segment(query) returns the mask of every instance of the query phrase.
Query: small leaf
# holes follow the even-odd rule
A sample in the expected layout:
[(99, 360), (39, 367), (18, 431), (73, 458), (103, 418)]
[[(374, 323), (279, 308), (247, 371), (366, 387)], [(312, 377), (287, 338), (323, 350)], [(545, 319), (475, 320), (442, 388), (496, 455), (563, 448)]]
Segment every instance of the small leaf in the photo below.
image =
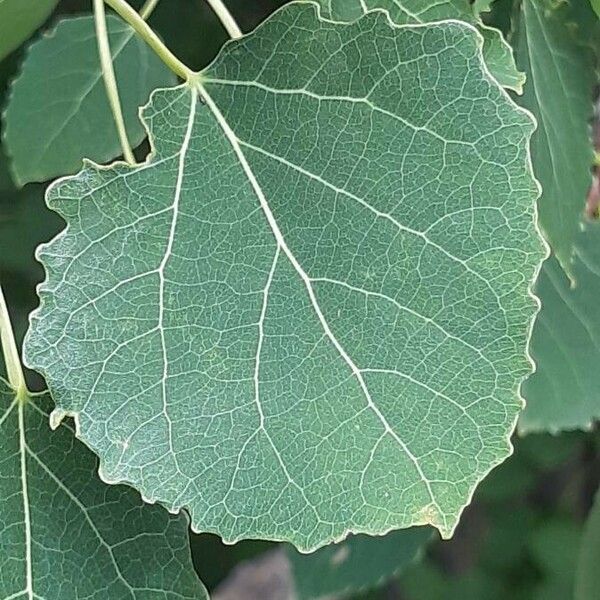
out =
[(600, 0), (590, 0), (590, 3), (592, 7), (598, 16), (600, 17)]
[[(519, 103), (534, 114), (538, 122), (538, 127), (532, 139), (532, 153), (535, 171), (543, 190), (539, 204), (540, 224), (560, 264), (573, 277), (571, 261), (574, 241), (579, 229), (588, 190), (591, 184), (591, 169), (593, 154), (589, 125), (592, 115), (592, 104), (595, 73), (592, 52), (581, 43), (572, 21), (576, 16), (567, 3), (558, 3), (553, 0), (523, 0), (516, 42), (517, 65), (527, 74), (527, 83)], [(594, 19), (588, 8), (587, 15)]]
[(44, 373), (60, 409), (76, 416), (83, 439), (100, 455), (106, 479), (127, 482), (174, 510), (189, 506), (195, 529), (218, 533), (228, 541), (249, 537), (290, 541), (307, 551), (355, 532), (375, 534), (429, 522), (449, 537), (478, 482), (510, 453), (509, 438), (521, 406), (519, 384), (531, 369), (525, 348), (536, 305), (528, 291), (545, 251), (535, 225), (536, 186), (529, 166), (528, 143), (533, 124), (483, 68), (478, 34), (470, 27), (454, 21), (425, 26), (394, 26), (381, 10), (348, 24), (320, 20), (314, 4), (291, 3), (252, 34), (229, 44), (197, 83), (155, 92), (145, 114), (155, 149), (147, 163), (134, 168), (118, 164), (109, 169), (88, 164), (77, 177), (59, 181), (48, 191), (48, 202), (68, 223), (67, 229), (38, 253), (48, 273), (25, 348), (28, 364)]
[(600, 224), (590, 224), (576, 237), (571, 271), (576, 283), (572, 284), (561, 268), (556, 258), (552, 257), (545, 262), (536, 285), (536, 293), (541, 299), (542, 307), (535, 324), (531, 341), (531, 355), (538, 368), (523, 385), (523, 395), (528, 403), (520, 418), (519, 429), (524, 433), (545, 431), (556, 432), (572, 429), (589, 429), (595, 419), (600, 418), (600, 377), (598, 369), (600, 362), (600, 323), (598, 319), (598, 300), (600, 296)]
[(580, 547), (575, 586), (575, 600), (589, 600), (595, 597), (600, 589), (600, 573), (598, 566), (600, 563), (600, 493), (597, 493), (594, 504), (590, 512), (585, 525)]
[(48, 397), (37, 396), (25, 402), (17, 400), (7, 383), (0, 379), (0, 533), (0, 598), (44, 598), (48, 599), (93, 598), (144, 600), (167, 598), (197, 600), (208, 597), (193, 570), (188, 544), (186, 517), (171, 516), (161, 508), (144, 505), (135, 492), (123, 487), (106, 486), (96, 478), (96, 458), (80, 443), (75, 440), (72, 431), (64, 424), (55, 433), (49, 430), (47, 411), (52, 409)]
[(24, 41), (46, 20), (56, 6), (58, 0), (0, 0), (0, 61)]
[(369, 10), (380, 8), (387, 10), (395, 24), (421, 24), (448, 19), (458, 19), (477, 26), (484, 39), (483, 51), (484, 59), (491, 73), (502, 86), (522, 93), (525, 76), (517, 70), (511, 48), (498, 30), (484, 25), (478, 16), (481, 11), (489, 9), (489, 0), (479, 7), (473, 6), (466, 0), (318, 0), (324, 17), (348, 22), (354, 20)]
[(324, 598), (341, 598), (381, 586), (388, 580), (397, 575), (413, 561), (431, 538), (431, 530), (427, 528), (412, 528), (412, 529), (390, 532), (385, 537), (354, 536), (338, 544), (333, 544), (307, 555), (291, 549), (288, 553), (291, 564), (298, 600), (316, 600)]
[[(44, 181), (60, 175), (71, 174), (81, 168), (83, 157), (105, 162), (119, 155), (121, 148), (103, 82), (95, 34), (93, 17), (87, 16), (62, 20), (51, 33), (32, 44), (22, 68), (22, 74), (13, 82), (5, 116), (5, 146), (12, 159), (12, 168), (15, 180), (20, 185), (33, 181)], [(151, 91), (157, 87), (174, 83), (174, 77), (155, 54), (134, 34), (132, 29), (116, 16), (108, 15), (107, 21), (116, 74), (127, 131), (132, 146), (138, 145), (146, 135), (138, 116), (138, 107), (146, 102)]]

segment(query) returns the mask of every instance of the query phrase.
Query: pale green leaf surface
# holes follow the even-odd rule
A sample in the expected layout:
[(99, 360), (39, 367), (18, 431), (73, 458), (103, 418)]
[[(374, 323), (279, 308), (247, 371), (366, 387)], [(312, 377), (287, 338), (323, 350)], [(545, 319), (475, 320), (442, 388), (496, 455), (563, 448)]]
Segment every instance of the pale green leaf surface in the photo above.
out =
[(597, 491), (595, 501), (586, 521), (580, 547), (576, 576), (575, 587), (575, 600), (592, 600), (600, 589), (600, 570), (598, 566), (600, 563), (600, 493)]
[(590, 3), (596, 14), (600, 17), (600, 0), (590, 0)]
[(64, 424), (52, 433), (48, 425), (48, 413), (53, 404), (47, 397), (37, 396), (27, 403), (17, 402), (9, 385), (0, 379), (0, 599), (5, 600), (77, 599), (102, 600), (200, 600), (208, 597), (193, 569), (188, 543), (187, 520), (184, 516), (171, 516), (161, 507), (144, 505), (135, 491), (122, 487), (106, 486), (96, 475), (97, 461), (91, 452), (75, 439), (71, 430)]
[[(563, 268), (571, 274), (571, 261), (574, 240), (578, 232), (588, 190), (591, 184), (591, 168), (593, 156), (589, 125), (592, 114), (593, 87), (595, 80), (592, 53), (585, 48), (576, 35), (574, 25), (571, 21), (575, 16), (566, 3), (557, 4), (551, 0), (523, 0), (516, 38), (516, 52), (517, 64), (528, 76), (520, 104), (531, 111), (538, 121), (538, 127), (532, 138), (532, 157), (535, 171), (543, 190), (539, 203), (540, 225)], [(588, 15), (595, 18), (588, 9)]]
[(502, 86), (522, 93), (525, 76), (517, 70), (511, 48), (499, 31), (483, 24), (479, 17), (479, 12), (466, 0), (318, 0), (324, 16), (333, 20), (350, 21), (358, 18), (369, 10), (381, 8), (387, 10), (395, 24), (420, 24), (449, 19), (458, 19), (477, 26), (484, 39), (483, 51), (484, 59), (491, 73)]
[(454, 21), (432, 26), (393, 26), (384, 12), (374, 12), (349, 25), (320, 20), (313, 3), (295, 3), (283, 8), (254, 33), (228, 45), (203, 77), (204, 88), (181, 87), (156, 91), (145, 114), (155, 149), (148, 162), (133, 169), (121, 164), (102, 169), (90, 164), (78, 175), (51, 186), (47, 202), (67, 220), (68, 228), (38, 254), (48, 273), (25, 347), (28, 364), (45, 375), (60, 411), (76, 416), (80, 436), (100, 455), (105, 478), (132, 483), (149, 500), (160, 500), (172, 509), (188, 507), (196, 530), (220, 533), (227, 541), (248, 537), (289, 540), (305, 551), (344, 537), (349, 531), (381, 534), (391, 529), (431, 523), (449, 537), (476, 484), (511, 452), (508, 440), (521, 406), (518, 388), (530, 369), (525, 347), (536, 304), (528, 292), (544, 252), (535, 224), (534, 206), (537, 192), (526, 149), (533, 124), (483, 69), (478, 37), (471, 27)]
[(600, 295), (600, 225), (589, 224), (576, 238), (571, 269), (575, 283), (573, 287), (555, 257), (551, 257), (545, 262), (536, 285), (536, 294), (541, 298), (542, 306), (533, 330), (530, 349), (533, 358), (537, 365), (536, 370), (524, 384), (523, 395), (528, 403), (520, 418), (519, 429), (524, 433), (546, 431), (556, 432), (572, 429), (588, 429), (600, 415), (600, 377), (598, 369), (600, 362), (600, 322), (598, 318), (598, 299)]
[(0, 60), (14, 50), (34, 32), (48, 17), (59, 0), (0, 0)]
[(385, 537), (354, 536), (338, 544), (333, 544), (318, 550), (311, 554), (302, 554), (292, 549), (288, 553), (291, 564), (298, 600), (316, 600), (324, 598), (338, 598), (347, 597), (362, 591), (375, 588), (397, 575), (413, 561), (431, 538), (431, 528), (412, 528), (410, 529), (390, 532)]
[[(74, 173), (81, 168), (83, 157), (103, 163), (121, 154), (121, 148), (102, 78), (93, 17), (86, 16), (67, 19), (59, 22), (54, 30), (31, 45), (22, 67), (22, 72), (13, 83), (4, 118), (4, 140), (7, 152), (11, 155), (13, 176), (19, 185), (34, 181), (44, 181), (59, 175)], [(156, 87), (174, 84), (175, 78), (155, 54), (134, 34), (132, 29), (116, 16), (108, 15), (107, 24), (123, 112), (130, 143), (136, 147), (146, 134), (138, 115), (139, 107), (147, 101), (150, 94)]]

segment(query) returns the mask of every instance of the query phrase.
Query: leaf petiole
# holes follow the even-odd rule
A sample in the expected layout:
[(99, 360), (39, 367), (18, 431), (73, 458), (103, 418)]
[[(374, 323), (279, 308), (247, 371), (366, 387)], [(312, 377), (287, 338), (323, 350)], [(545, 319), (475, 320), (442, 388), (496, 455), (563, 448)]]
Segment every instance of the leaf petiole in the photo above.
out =
[(26, 401), (29, 395), (23, 372), (20, 358), (5, 298), (0, 285), (0, 342), (5, 362), (8, 379), (11, 386), (15, 391), (18, 400), (22, 403)]
[(139, 14), (124, 0), (105, 0), (105, 2), (131, 26), (135, 31), (156, 53), (171, 70), (177, 75), (186, 81), (194, 79), (197, 79), (198, 75), (177, 58), (162, 41), (146, 22), (143, 17)]
[(96, 30), (96, 35), (102, 73), (108, 100), (112, 111), (115, 124), (125, 160), (131, 165), (135, 165), (135, 158), (128, 138), (117, 85), (108, 35), (105, 12), (104, 0), (94, 0), (94, 18)]
[(147, 20), (153, 12), (159, 1), (160, 0), (147, 0), (140, 10), (139, 13), (143, 20)]
[(237, 23), (227, 8), (222, 0), (206, 0), (219, 19), (231, 38), (236, 39), (240, 38), (243, 34)]

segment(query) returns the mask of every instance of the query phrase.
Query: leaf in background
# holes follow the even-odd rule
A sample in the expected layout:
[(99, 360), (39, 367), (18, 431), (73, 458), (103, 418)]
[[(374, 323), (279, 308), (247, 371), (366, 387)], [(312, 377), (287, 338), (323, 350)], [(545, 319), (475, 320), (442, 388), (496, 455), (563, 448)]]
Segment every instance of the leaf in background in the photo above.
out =
[(382, 8), (388, 11), (392, 20), (398, 24), (422, 24), (447, 19), (458, 19), (477, 26), (484, 39), (483, 51), (484, 59), (491, 73), (502, 86), (522, 93), (525, 76), (517, 70), (511, 48), (499, 31), (483, 24), (479, 17), (479, 12), (466, 0), (318, 0), (324, 17), (344, 21), (354, 20), (369, 10)]
[(589, 600), (594, 598), (600, 588), (600, 571), (598, 567), (600, 563), (600, 493), (597, 492), (596, 499), (587, 519), (582, 537), (579, 554), (575, 585), (575, 600)]
[[(553, 0), (523, 0), (515, 42), (517, 63), (528, 77), (520, 103), (534, 114), (538, 122), (538, 127), (532, 138), (532, 157), (535, 171), (543, 190), (539, 203), (540, 224), (562, 267), (573, 277), (571, 262), (574, 241), (579, 230), (588, 191), (592, 181), (591, 174), (593, 155), (589, 124), (592, 116), (593, 87), (595, 82), (593, 53), (582, 44), (571, 21), (584, 13), (571, 11), (567, 3), (558, 3)], [(588, 10), (588, 15), (594, 21), (594, 15)]]
[(59, 0), (0, 0), (0, 61), (24, 41), (47, 19)]
[[(424, 562), (410, 569), (402, 580), (402, 599), (413, 600), (504, 600), (509, 597), (513, 600), (523, 600), (515, 595), (507, 596), (506, 587), (500, 576), (492, 571), (486, 571), (473, 567), (458, 575), (450, 575), (438, 567), (428, 562)], [(532, 600), (526, 596), (527, 600)]]
[(347, 597), (362, 591), (378, 587), (399, 573), (414, 560), (432, 536), (430, 528), (412, 528), (405, 530), (390, 532), (385, 537), (354, 536), (338, 544), (333, 544), (307, 555), (290, 549), (288, 553), (292, 568), (298, 600), (315, 600), (325, 598), (338, 598)]
[[(559, 600), (572, 597), (577, 563), (577, 559), (582, 537), (581, 525), (570, 518), (553, 517), (544, 519), (529, 540), (530, 553), (533, 562), (543, 575), (544, 579), (539, 585), (535, 600)], [(586, 600), (593, 600), (593, 595)]]
[(88, 164), (80, 174), (51, 186), (47, 201), (68, 221), (68, 228), (38, 254), (48, 273), (26, 345), (27, 363), (45, 374), (58, 406), (55, 420), (67, 413), (76, 416), (81, 436), (100, 456), (106, 479), (132, 483), (147, 499), (164, 501), (169, 508), (189, 507), (195, 529), (218, 533), (228, 541), (253, 537), (290, 541), (306, 551), (353, 533), (376, 533), (428, 523), (450, 536), (477, 483), (510, 453), (509, 437), (521, 406), (518, 387), (531, 368), (525, 349), (536, 306), (528, 291), (544, 252), (535, 224), (536, 187), (529, 164), (528, 143), (533, 124), (485, 71), (475, 30), (454, 21), (421, 27), (394, 27), (382, 11), (347, 25), (318, 20), (314, 4), (289, 4), (252, 34), (228, 45), (202, 78), (203, 88), (185, 86), (156, 92), (145, 114), (156, 151), (148, 162), (133, 169), (121, 164), (107, 169)]
[(53, 211), (48, 210), (44, 203), (43, 192), (37, 187), (32, 186), (22, 191), (0, 191), (0, 274), (10, 271), (28, 271), (36, 280), (41, 271), (39, 264), (33, 258), (37, 245), (54, 237), (61, 229), (63, 222)]
[[(8, 171), (7, 159), (0, 146), (0, 280), (9, 296), (13, 326), (17, 339), (21, 341), (28, 325), (28, 315), (39, 303), (34, 287), (43, 280), (44, 270), (34, 256), (35, 249), (40, 243), (50, 241), (64, 226), (64, 221), (44, 205), (44, 188), (40, 185), (30, 185), (20, 190), (15, 189)], [(0, 102), (4, 84), (0, 75)]]
[(600, 17), (600, 0), (590, 0), (590, 3), (592, 7), (598, 16)]
[(57, 234), (64, 226), (64, 222), (44, 205), (44, 195), (40, 185), (32, 185), (20, 190), (0, 190), (0, 279), (10, 298), (13, 325), (17, 339), (21, 341), (28, 326), (28, 315), (38, 304), (35, 286), (42, 281), (44, 274), (40, 264), (34, 257), (35, 248), (41, 243), (47, 241)]
[(571, 266), (572, 275), (576, 283), (573, 287), (556, 259), (551, 257), (545, 261), (536, 286), (536, 294), (541, 298), (542, 306), (534, 327), (530, 347), (531, 356), (538, 367), (523, 385), (523, 395), (527, 403), (519, 422), (519, 430), (524, 433), (544, 431), (557, 432), (576, 428), (589, 429), (595, 419), (600, 418), (600, 322), (598, 318), (598, 301), (600, 297), (600, 225), (588, 224), (575, 240), (574, 257)]
[(99, 598), (147, 600), (170, 598), (197, 600), (208, 597), (193, 570), (189, 552), (186, 517), (173, 517), (160, 507), (145, 505), (132, 489), (104, 485), (96, 476), (97, 460), (83, 445), (75, 440), (72, 431), (64, 424), (55, 433), (49, 430), (47, 411), (51, 410), (51, 402), (46, 396), (37, 396), (25, 403), (17, 401), (8, 385), (0, 378), (0, 504), (0, 597), (5, 598)]
[[(32, 44), (22, 66), (22, 73), (13, 83), (4, 118), (4, 140), (7, 153), (11, 155), (14, 178), (19, 185), (34, 181), (44, 181), (60, 175), (70, 174), (81, 168), (83, 157), (102, 163), (120, 155), (121, 148), (103, 82), (95, 34), (93, 16), (84, 16), (62, 20), (51, 33)], [(146, 137), (138, 115), (138, 108), (147, 101), (151, 91), (157, 87), (174, 83), (174, 77), (155, 54), (134, 34), (132, 29), (116, 16), (108, 15), (107, 22), (122, 106), (129, 139), (134, 147)]]

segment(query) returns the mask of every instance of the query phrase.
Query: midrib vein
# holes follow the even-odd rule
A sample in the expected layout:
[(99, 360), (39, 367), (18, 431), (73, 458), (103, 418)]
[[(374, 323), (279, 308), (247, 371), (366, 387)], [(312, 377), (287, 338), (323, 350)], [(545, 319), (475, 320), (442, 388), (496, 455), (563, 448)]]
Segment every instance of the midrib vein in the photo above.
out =
[(105, 549), (109, 556), (117, 577), (127, 589), (132, 598), (136, 598), (132, 587), (122, 574), (121, 569), (115, 557), (113, 549), (103, 537), (90, 516), (88, 510), (69, 488), (58, 478), (30, 448), (25, 445), (24, 449), (54, 483), (77, 507), (81, 512), (85, 520), (99, 542)]
[(437, 510), (440, 517), (442, 513), (433, 493), (430, 483), (426, 477), (417, 458), (389, 424), (387, 420), (373, 401), (361, 371), (354, 363), (332, 331), (319, 305), (310, 279), (288, 246), (271, 210), (265, 195), (245, 156), (241, 146), (240, 141), (215, 102), (205, 88), (200, 85), (199, 90), (203, 99), (213, 114), (231, 146), (259, 202), (279, 247), (284, 253), (303, 282), (308, 294), (311, 304), (326, 335), (340, 356), (350, 369), (360, 386), (369, 407), (380, 421), (386, 433), (392, 437), (410, 459), (426, 488), (432, 504)]
[(28, 600), (34, 600), (33, 581), (32, 550), (32, 544), (31, 521), (27, 474), (26, 447), (24, 416), (24, 402), (20, 401), (18, 405), (19, 448), (20, 458), (20, 464), (24, 522), (25, 553), (26, 571), (26, 586), (24, 592), (27, 594)]
[[(490, 291), (499, 308), (503, 310), (500, 299), (488, 279), (470, 266), (467, 260), (462, 259), (429, 237), (426, 231), (421, 231), (407, 226), (401, 223), (390, 214), (378, 210), (365, 200), (343, 188), (338, 187), (320, 176), (282, 157), (276, 155), (258, 146), (236, 137), (237, 143), (262, 154), (286, 166), (291, 168), (305, 176), (316, 181), (335, 192), (343, 195), (357, 202), (379, 217), (389, 221), (400, 230), (420, 238), (427, 244), (446, 255), (449, 259), (458, 264), (468, 272), (482, 282)], [(357, 99), (350, 97), (324, 97), (304, 89), (286, 90), (275, 89), (255, 81), (243, 81), (227, 80), (216, 78), (206, 78), (205, 83), (230, 86), (255, 87), (270, 93), (289, 95), (304, 95), (319, 100), (336, 100), (357, 103), (365, 103), (374, 110), (380, 111), (377, 107), (365, 99)], [(418, 127), (394, 114), (387, 111), (382, 111), (386, 115), (395, 119), (415, 131), (423, 131), (447, 143), (455, 143), (464, 145), (474, 148), (473, 144), (456, 140), (446, 140), (438, 134), (426, 127)]]

